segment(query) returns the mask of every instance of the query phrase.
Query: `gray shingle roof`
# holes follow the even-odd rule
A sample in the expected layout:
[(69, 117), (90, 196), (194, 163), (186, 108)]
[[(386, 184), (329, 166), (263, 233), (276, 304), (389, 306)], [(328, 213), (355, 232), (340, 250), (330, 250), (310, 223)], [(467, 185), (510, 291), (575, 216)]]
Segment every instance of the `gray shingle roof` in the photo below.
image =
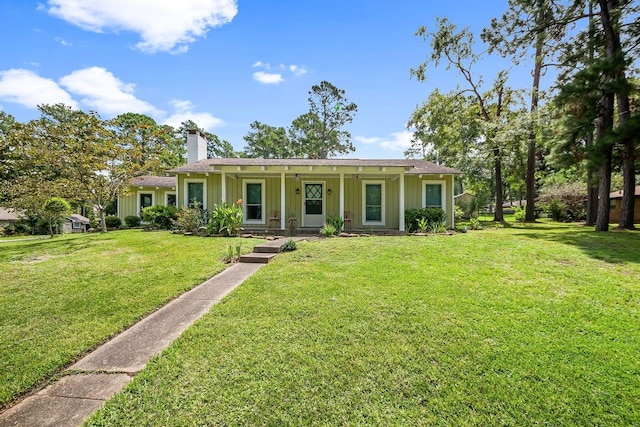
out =
[[(610, 193), (610, 198), (616, 199), (619, 198), (621, 199), (623, 196), (623, 191), (618, 191)], [(636, 186), (635, 189), (635, 196), (640, 196), (640, 186)]]
[(406, 174), (462, 174), (458, 170), (444, 166), (438, 165), (428, 161), (411, 159), (268, 159), (246, 158), (218, 158), (214, 159), (207, 159), (169, 170), (172, 173), (188, 173), (209, 172), (216, 166), (346, 166), (357, 167), (362, 166), (385, 167), (406, 167), (411, 168)]
[(149, 176), (140, 176), (133, 178), (129, 181), (130, 185), (134, 186), (151, 187), (166, 187), (170, 188), (176, 186), (176, 177)]

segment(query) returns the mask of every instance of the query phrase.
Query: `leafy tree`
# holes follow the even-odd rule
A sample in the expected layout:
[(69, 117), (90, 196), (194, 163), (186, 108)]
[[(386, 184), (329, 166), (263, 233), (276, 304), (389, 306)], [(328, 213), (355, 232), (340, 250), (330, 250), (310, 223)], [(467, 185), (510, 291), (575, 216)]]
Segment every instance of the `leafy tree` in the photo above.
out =
[(243, 151), (245, 156), (251, 158), (263, 158), (267, 159), (276, 158), (289, 158), (296, 157), (296, 153), (293, 146), (287, 136), (286, 130), (282, 127), (275, 127), (255, 121), (250, 126), (251, 130), (243, 138), (247, 143)]
[[(503, 221), (503, 180), (502, 165), (503, 149), (500, 145), (500, 139), (498, 134), (508, 122), (509, 111), (516, 98), (515, 92), (506, 85), (507, 77), (506, 72), (500, 72), (489, 90), (482, 91), (482, 78), (474, 75), (472, 68), (481, 59), (481, 55), (474, 53), (474, 36), (467, 28), (458, 32), (455, 25), (450, 23), (445, 17), (437, 20), (438, 28), (436, 32), (429, 32), (425, 26), (419, 28), (416, 35), (421, 36), (424, 41), (430, 41), (431, 53), (427, 60), (416, 68), (411, 70), (411, 74), (421, 81), (426, 80), (426, 69), (431, 64), (438, 66), (441, 61), (445, 61), (447, 69), (454, 68), (463, 78), (465, 86), (458, 89), (453, 95), (463, 95), (474, 102), (468, 106), (473, 109), (466, 111), (465, 116), (472, 118), (474, 111), (478, 119), (472, 128), (482, 127), (481, 135), (474, 139), (477, 143), (478, 149), (483, 147), (492, 155), (495, 199), (496, 207), (494, 217), (494, 221)], [(410, 125), (419, 125), (422, 107), (418, 107), (410, 121)], [(416, 137), (420, 141), (420, 133)], [(453, 139), (448, 141), (453, 144)]]
[(159, 125), (150, 117), (142, 114), (132, 113), (123, 113), (108, 122), (123, 145), (127, 146), (135, 151), (135, 158), (130, 159), (138, 165), (140, 173), (146, 173), (150, 174), (161, 173), (168, 169), (178, 166), (183, 163), (186, 151), (185, 145), (181, 139), (176, 137), (175, 131), (171, 126)]
[(345, 91), (326, 81), (322, 81), (317, 85), (312, 86), (308, 99), (310, 106), (309, 112), (302, 115), (294, 120), (289, 130), (289, 137), (299, 154), (308, 158), (326, 158), (341, 154), (347, 154), (355, 150), (351, 140), (351, 134), (342, 128), (347, 124), (352, 122), (354, 115), (357, 111), (357, 104), (349, 102), (345, 96)]
[(49, 225), (49, 232), (52, 237), (54, 234), (54, 225), (57, 232), (65, 219), (71, 208), (69, 203), (64, 199), (57, 197), (51, 197), (43, 206), (43, 210), (44, 216)]
[[(540, 94), (540, 84), (543, 68), (550, 65), (545, 59), (554, 57), (558, 43), (565, 34), (566, 23), (563, 16), (566, 9), (551, 0), (508, 0), (509, 8), (500, 20), (493, 18), (490, 27), (483, 30), (482, 39), (490, 44), (490, 51), (495, 48), (504, 56), (511, 56), (517, 64), (523, 55), (528, 54), (533, 55), (533, 78), (530, 105), (530, 112), (533, 117), (538, 109)], [(538, 137), (533, 119), (529, 128), (526, 179), (526, 221), (535, 221), (536, 166), (537, 154), (536, 141)]]

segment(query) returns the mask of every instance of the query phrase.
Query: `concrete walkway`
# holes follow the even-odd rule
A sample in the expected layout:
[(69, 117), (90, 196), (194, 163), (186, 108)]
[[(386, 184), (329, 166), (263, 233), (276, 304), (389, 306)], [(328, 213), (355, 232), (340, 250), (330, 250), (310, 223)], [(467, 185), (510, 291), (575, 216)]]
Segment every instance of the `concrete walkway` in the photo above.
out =
[(265, 264), (253, 263), (238, 263), (229, 268), (179, 297), (103, 345), (70, 367), (60, 380), (26, 398), (15, 406), (0, 414), (0, 426), (43, 427), (49, 426), (64, 427), (78, 426), (111, 397), (125, 386), (137, 372), (143, 369), (150, 358), (163, 350), (185, 330), (225, 296)]

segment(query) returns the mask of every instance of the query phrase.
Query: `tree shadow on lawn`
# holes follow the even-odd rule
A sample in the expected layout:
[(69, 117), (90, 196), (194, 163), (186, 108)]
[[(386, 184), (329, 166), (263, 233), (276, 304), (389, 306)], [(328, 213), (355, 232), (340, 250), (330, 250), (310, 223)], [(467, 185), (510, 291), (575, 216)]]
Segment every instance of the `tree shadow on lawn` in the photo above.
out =
[(38, 253), (45, 252), (54, 252), (58, 254), (71, 254), (91, 246), (98, 245), (100, 240), (104, 240), (106, 236), (98, 233), (89, 235), (84, 232), (82, 235), (74, 236), (57, 237), (34, 240), (15, 241), (20, 244), (6, 244), (0, 245), (0, 259), (7, 253), (10, 253), (13, 257), (18, 256), (31, 256)]
[(532, 228), (527, 233), (516, 233), (515, 235), (527, 238), (547, 240), (577, 247), (587, 255), (592, 258), (610, 263), (640, 263), (640, 232), (636, 231), (620, 230), (613, 229), (608, 232), (596, 232), (591, 228), (574, 228), (570, 229), (564, 228), (567, 231), (563, 233), (554, 231), (554, 227), (546, 227), (537, 231)]

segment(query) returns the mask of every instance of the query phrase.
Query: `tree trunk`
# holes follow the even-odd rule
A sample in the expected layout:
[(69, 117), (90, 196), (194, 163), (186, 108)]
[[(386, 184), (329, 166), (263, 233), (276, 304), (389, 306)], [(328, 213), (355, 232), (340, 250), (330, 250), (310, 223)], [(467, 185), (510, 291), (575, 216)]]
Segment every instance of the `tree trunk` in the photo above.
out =
[[(526, 185), (526, 203), (525, 221), (530, 222), (535, 222), (535, 194), (536, 188), (535, 184), (536, 158), (536, 133), (532, 124), (529, 134)], [(536, 42), (535, 64), (533, 75), (533, 81), (530, 110), (532, 116), (537, 112), (539, 100), (539, 90), (543, 57), (543, 48), (545, 35), (544, 32), (540, 32), (537, 37)], [(538, 20), (541, 21), (544, 19), (544, 10), (540, 10)]]
[(496, 207), (494, 215), (494, 221), (499, 222), (504, 221), (503, 210), (503, 198), (502, 177), (500, 151), (499, 147), (494, 147), (493, 151), (494, 155), (495, 173), (495, 181)]
[(106, 225), (105, 217), (104, 212), (104, 210), (101, 206), (99, 209), (99, 214), (101, 226), (101, 231), (105, 233), (108, 231)]
[(612, 162), (612, 156), (613, 146), (611, 144), (603, 150), (602, 163), (599, 170), (598, 204), (595, 228), (596, 231), (608, 231), (609, 221), (610, 199), (611, 176)]
[[(594, 172), (592, 164), (587, 164), (587, 192), (586, 215), (586, 226), (594, 226), (596, 222), (598, 206), (598, 185), (597, 176)], [(588, 152), (593, 145), (593, 131), (586, 134), (586, 147)]]
[(629, 138), (631, 141), (626, 141), (625, 145), (623, 161), (623, 188), (622, 209), (619, 224), (619, 228), (628, 229), (634, 229), (635, 203), (635, 150), (633, 138)]

